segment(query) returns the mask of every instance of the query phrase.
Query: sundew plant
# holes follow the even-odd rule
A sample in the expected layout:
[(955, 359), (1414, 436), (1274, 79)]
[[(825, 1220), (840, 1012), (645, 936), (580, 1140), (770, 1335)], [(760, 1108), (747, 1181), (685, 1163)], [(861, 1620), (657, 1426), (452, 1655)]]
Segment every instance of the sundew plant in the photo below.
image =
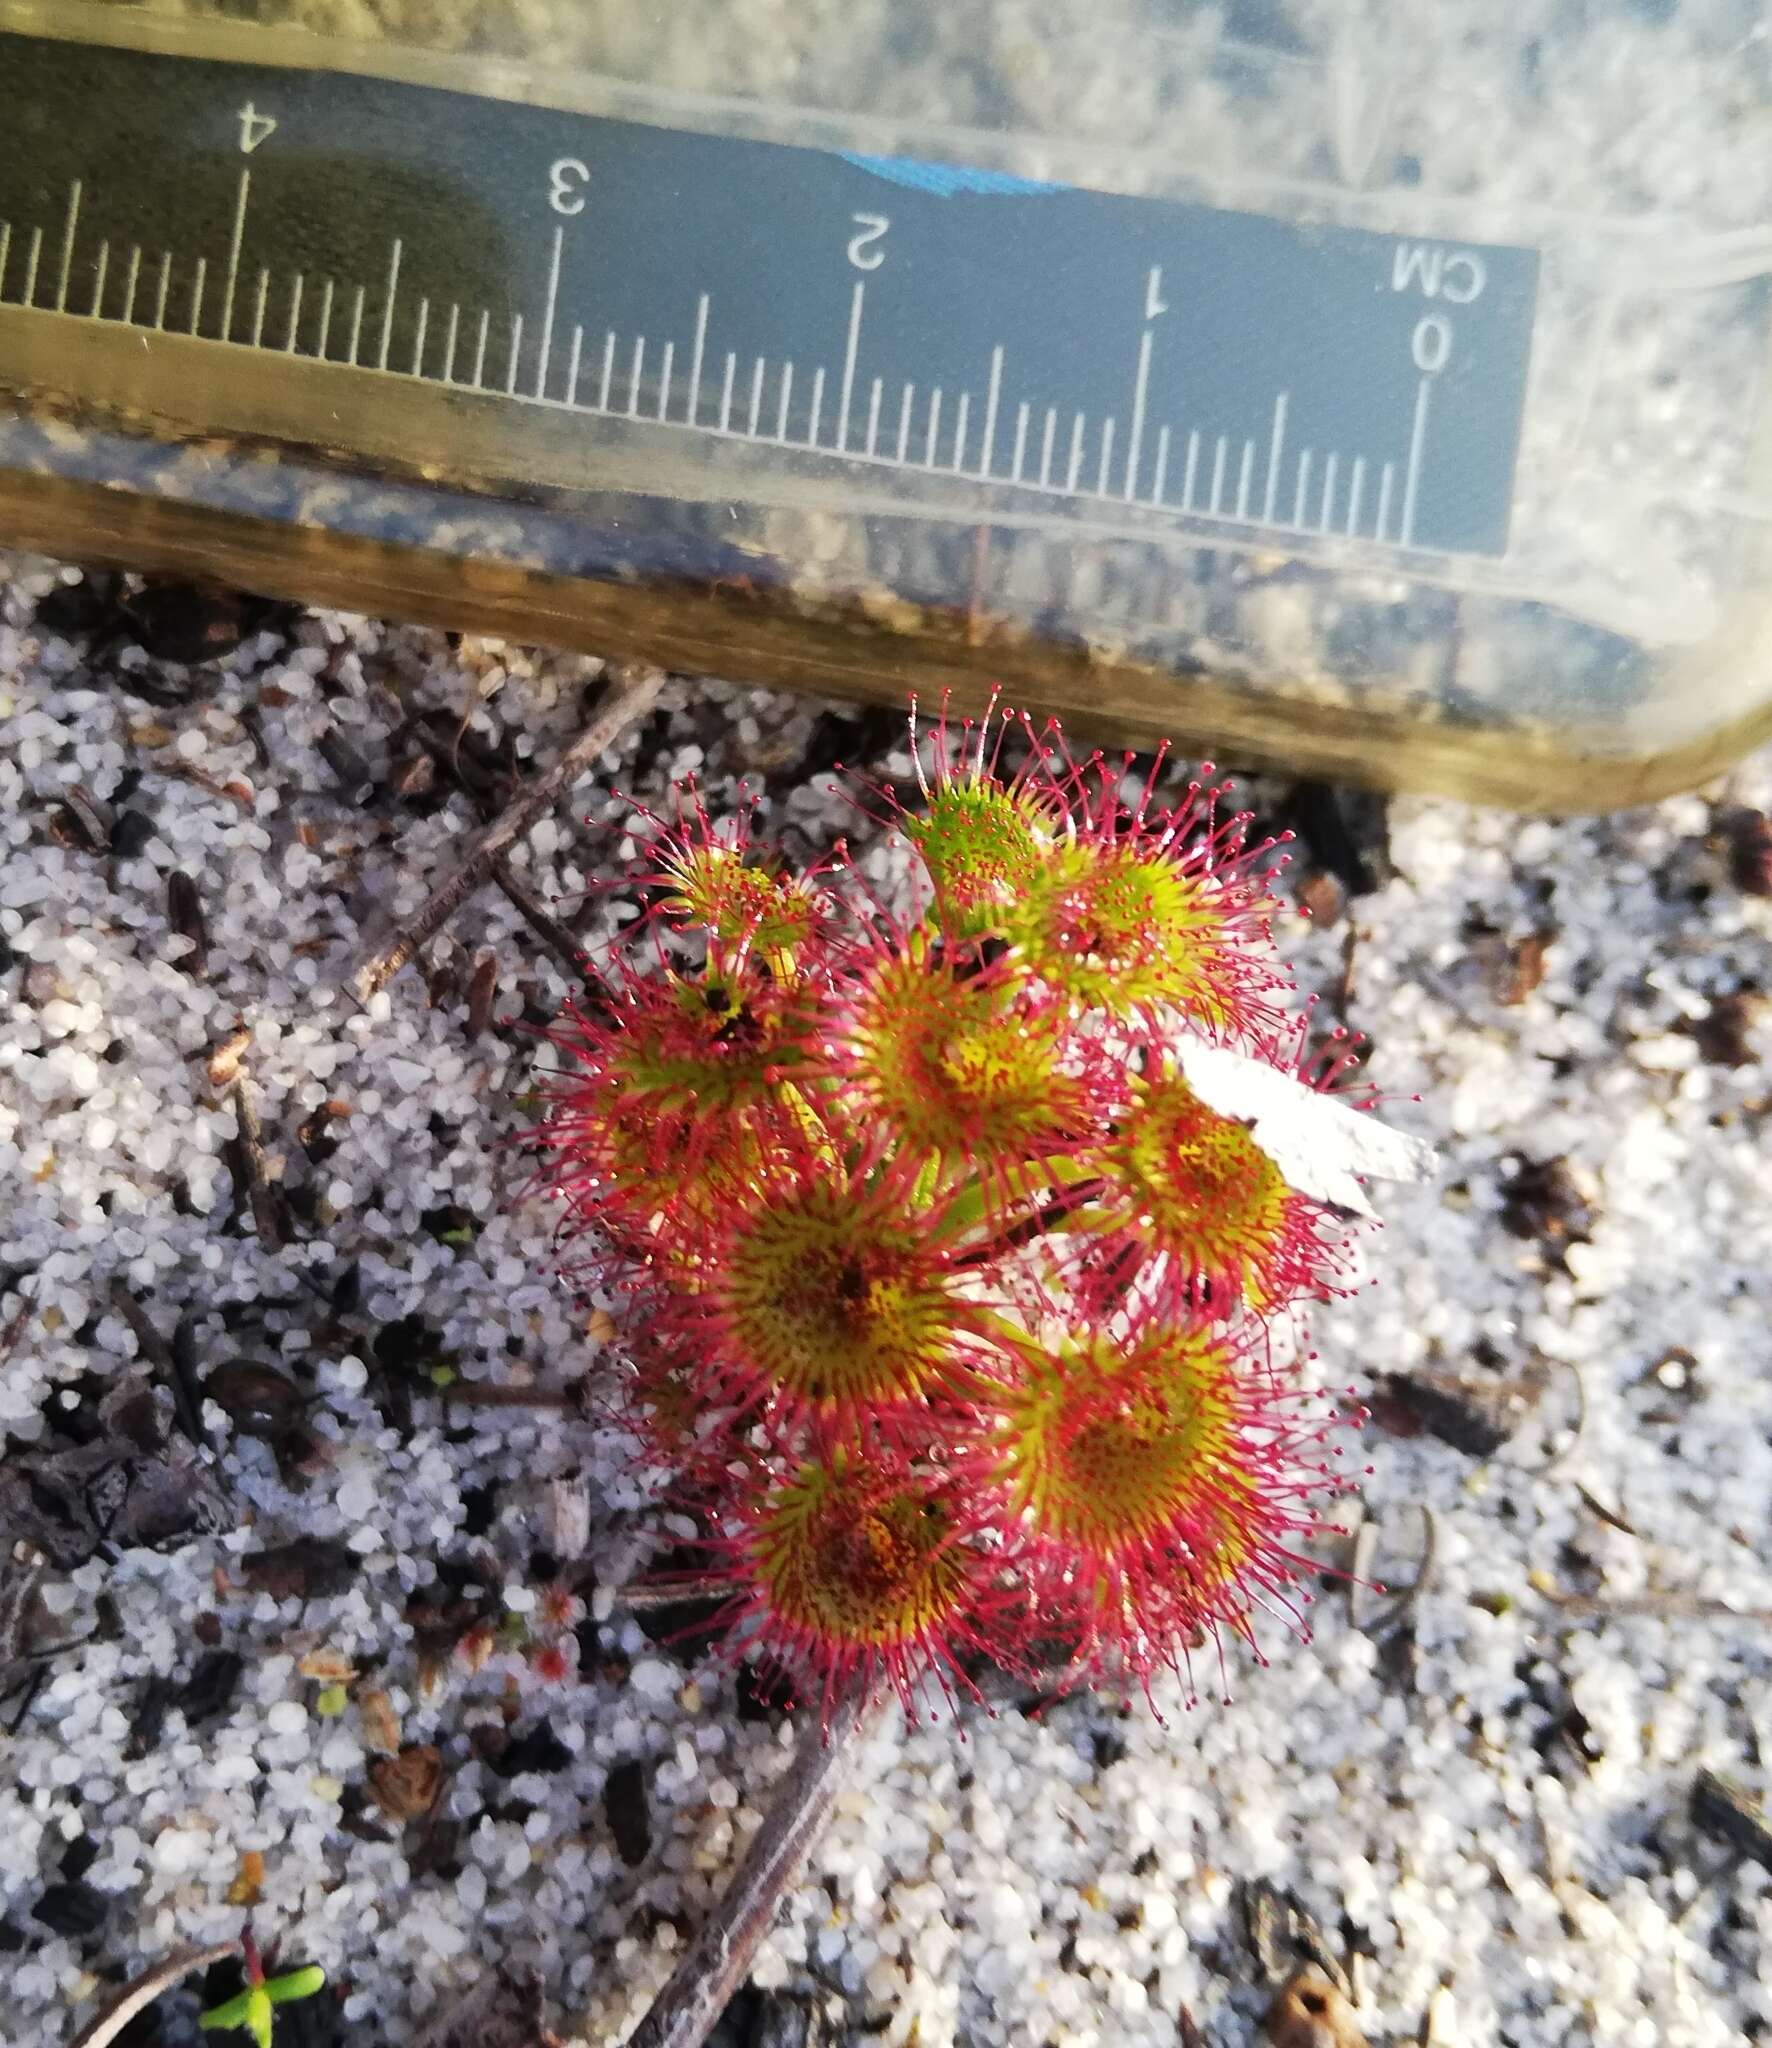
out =
[(1330, 1094), (1353, 1061), (1341, 1034), (1310, 1059), (1308, 1022), (1273, 944), (1275, 841), (1247, 844), (1248, 814), (1224, 816), (1208, 769), (1168, 808), (1128, 757), (1071, 757), (1058, 730), (1009, 714), (921, 727), (911, 713), (918, 797), (857, 784), (856, 801), (898, 830), (919, 873), (909, 909), (884, 905), (843, 856), (796, 874), (755, 842), (751, 812), (717, 825), (687, 784), (667, 817), (636, 810), (630, 887), (646, 904), (591, 994), (550, 1033), (559, 1064), (535, 1138), (575, 1266), (618, 1288), (628, 1307), (619, 1413), (701, 1522), (729, 1645), (771, 1661), (827, 1709), (840, 1689), (969, 1692), (982, 1662), (1143, 1689), (1208, 1657), (1221, 1676), (1227, 1639), (1259, 1651), (1258, 1622), (1303, 1628), (1310, 1543), (1340, 1490), (1353, 1401), (1314, 1390), (1299, 1314), (1350, 1286), (1353, 1172), (1327, 1180), (1308, 1167), (1312, 1121), (1366, 1126), (1368, 1102)]

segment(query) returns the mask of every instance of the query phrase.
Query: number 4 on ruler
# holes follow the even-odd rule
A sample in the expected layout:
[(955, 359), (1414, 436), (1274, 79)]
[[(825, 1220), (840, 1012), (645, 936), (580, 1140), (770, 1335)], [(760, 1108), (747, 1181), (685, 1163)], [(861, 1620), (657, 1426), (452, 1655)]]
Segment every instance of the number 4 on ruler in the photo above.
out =
[(275, 132), (278, 124), (273, 117), (260, 114), (250, 100), (242, 107), (237, 117), (240, 129), (240, 149), (243, 154), (250, 155)]

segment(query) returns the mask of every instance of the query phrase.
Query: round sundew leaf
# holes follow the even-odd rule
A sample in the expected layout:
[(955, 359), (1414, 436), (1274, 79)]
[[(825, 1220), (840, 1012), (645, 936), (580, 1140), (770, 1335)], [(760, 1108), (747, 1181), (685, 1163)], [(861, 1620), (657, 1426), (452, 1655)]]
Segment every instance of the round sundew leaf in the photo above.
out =
[(865, 965), (843, 1020), (833, 1033), (843, 1084), (911, 1150), (988, 1163), (1007, 1172), (1072, 1137), (1087, 1121), (1086, 1084), (1068, 1065), (1065, 1023), (1055, 1009), (1026, 1001), (1013, 977), (968, 971), (917, 931), (897, 951), (882, 951)]
[(664, 859), (660, 877), (669, 891), (660, 907), (679, 926), (705, 930), (728, 953), (749, 949), (773, 965), (793, 962), (815, 936), (822, 916), (816, 892), (798, 879), (751, 860), (743, 849), (715, 839), (671, 849)]
[(1338, 1487), (1321, 1445), (1339, 1421), (1313, 1416), (1310, 1393), (1259, 1368), (1243, 1340), (1205, 1325), (1179, 1325), (1150, 1314), (1136, 1330), (1117, 1334), (1079, 1323), (1025, 1341), (1016, 1378), (997, 1393), (994, 1420), (971, 1462), (977, 1481), (966, 1492), (974, 1528), (994, 1528), (1029, 1588), (1031, 1604), (1045, 1626), (1075, 1630), (1082, 1644), (1076, 1668), (1098, 1674), (1111, 1663), (1147, 1681), (1162, 1669), (1185, 1670), (1190, 1652), (1223, 1630), (1250, 1640), (1258, 1608), (1292, 1609), (1287, 1593), (1303, 1562), (1292, 1546), (1320, 1525), (1312, 1504)]
[(936, 1225), (898, 1205), (892, 1190), (870, 1199), (845, 1179), (807, 1175), (768, 1190), (767, 1197), (732, 1217), (711, 1263), (705, 1300), (712, 1316), (711, 1344), (734, 1378), (798, 1415), (821, 1417), (838, 1425), (947, 1391), (965, 1379), (978, 1313), (962, 1294)]
[(1073, 1232), (1067, 1241), (1099, 1269), (1123, 1266), (1129, 1258), (1164, 1260), (1170, 1296), (1209, 1299), (1225, 1313), (1239, 1301), (1260, 1313), (1297, 1294), (1333, 1292), (1344, 1271), (1344, 1253), (1321, 1234), (1325, 1219), (1318, 1207), (1296, 1193), (1244, 1123), (1213, 1110), (1177, 1072), (1163, 1071), (1136, 1082), (1127, 1112), (1113, 1135), (1090, 1156), (1102, 1182), (1092, 1212), (1099, 1220), (1094, 1234)]
[(954, 1517), (934, 1484), (908, 1476), (885, 1483), (862, 1462), (839, 1450), (828, 1461), (807, 1463), (768, 1495), (758, 1516), (753, 1542), (758, 1580), (769, 1608), (782, 1627), (841, 1656), (857, 1652), (902, 1651), (950, 1624), (965, 1606), (970, 1570), (968, 1554), (956, 1543)]
[(759, 960), (778, 981), (793, 982), (828, 931), (833, 906), (816, 879), (817, 870), (794, 875), (774, 855), (760, 851), (751, 834), (759, 799), (741, 789), (735, 813), (716, 826), (692, 777), (674, 786), (674, 818), (660, 817), (637, 803), (633, 808), (646, 827), (644, 842), (626, 880), (630, 887), (651, 893), (645, 917), (629, 931), (630, 942), (656, 918), (680, 932), (699, 931), (707, 936), (710, 954), (740, 964)]
[(819, 1119), (786, 1076), (806, 1066), (813, 1016), (802, 996), (756, 976), (664, 976), (624, 987), (616, 1001), (572, 1017), (548, 1035), (565, 1063), (542, 1091), (549, 1113), (533, 1138), (550, 1162), (541, 1177), (565, 1203), (568, 1230), (600, 1223), (652, 1263), (689, 1248), (736, 1196), (759, 1181), (782, 1150), (804, 1151), (818, 1140)]
[(941, 932), (951, 940), (973, 940), (1001, 930), (1036, 883), (1053, 848), (1055, 823), (1050, 802), (1027, 787), (1007, 787), (992, 780), (967, 777), (944, 781), (933, 790), (921, 815), (905, 816), (901, 827), (919, 854), (934, 890), (933, 916)]
[(1107, 1558), (1203, 1512), (1235, 1465), (1237, 1409), (1230, 1352), (1209, 1334), (1165, 1330), (1129, 1349), (1099, 1331), (1072, 1338), (1050, 1353), (1028, 1354), (1020, 1384), (1005, 1395), (994, 1442), (1013, 1505), (1041, 1536)]
[(1131, 840), (1113, 843), (1078, 841), (1057, 848), (1006, 924), (1006, 933), (1031, 971), (1072, 1005), (1122, 1018), (1165, 1005), (1217, 1029), (1237, 1024), (1261, 943), (1236, 927), (1233, 903), (1213, 877), (1190, 873), (1167, 854), (1147, 852)]

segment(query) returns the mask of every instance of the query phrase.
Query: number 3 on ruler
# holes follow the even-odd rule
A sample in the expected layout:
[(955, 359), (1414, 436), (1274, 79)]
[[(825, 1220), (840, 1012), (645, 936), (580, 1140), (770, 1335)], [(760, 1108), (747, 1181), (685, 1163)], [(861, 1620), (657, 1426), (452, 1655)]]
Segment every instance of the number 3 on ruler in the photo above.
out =
[(590, 175), (587, 165), (581, 160), (574, 158), (562, 158), (553, 163), (550, 170), (549, 202), (554, 211), (565, 216), (575, 216), (583, 212), (586, 203), (583, 189)]
[(239, 145), (242, 154), (250, 155), (275, 132), (278, 124), (274, 118), (258, 112), (250, 99), (241, 109), (237, 117), (240, 130)]

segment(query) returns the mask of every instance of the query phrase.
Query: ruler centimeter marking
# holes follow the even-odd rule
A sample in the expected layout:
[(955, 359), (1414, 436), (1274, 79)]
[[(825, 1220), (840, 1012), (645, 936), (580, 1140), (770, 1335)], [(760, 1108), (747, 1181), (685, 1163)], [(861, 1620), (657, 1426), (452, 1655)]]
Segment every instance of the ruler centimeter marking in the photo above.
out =
[[(143, 66), (238, 126), (239, 149), (253, 159), (230, 172), (222, 248), (173, 245), (145, 257), (141, 240), (118, 236), (115, 165), (79, 153), (58, 189), (0, 155), (0, 307), (188, 336), (216, 345), (485, 394), (490, 399), (981, 483), (1056, 505), (1116, 504), (1234, 530), (1490, 553), (1503, 551), (1536, 271), (1532, 251), (1409, 242), (1354, 230), (1293, 231), (1281, 223), (924, 165), (563, 116), (378, 81), (332, 79), (291, 112), (290, 75), (0, 35), (0, 51), (30, 56), (49, 84), (92, 65), (96, 100)], [(439, 288), (476, 280), (440, 270), (436, 226), (390, 221), (372, 274), (373, 185), (341, 248), (305, 240), (300, 268), (281, 249), (303, 164), (296, 140), (339, 93), (392, 107), (434, 97), (516, 130), (529, 121), (584, 140), (551, 159), (527, 197), (533, 226), (511, 238), (513, 298)], [(870, 204), (832, 210), (827, 259), (783, 281), (740, 279), (701, 243), (701, 268), (666, 247), (624, 257), (598, 210), (623, 150), (688, 153), (685, 172), (725, 160), (787, 193), (776, 158)], [(1102, 362), (1076, 363), (1003, 303), (980, 309), (1001, 322), (994, 337), (946, 293), (965, 258), (1027, 269), (1125, 276), (1129, 338), (1118, 391)], [(1473, 353), (1499, 383), (1505, 459), (1487, 475), (1488, 501), (1462, 522), (1435, 450), (1469, 442), (1471, 399), (1442, 373)], [(1276, 289), (1237, 263), (1238, 237), (1260, 241), (1289, 291), (1306, 291), (1284, 385), (1251, 389), (1234, 342), (1257, 336)], [(1342, 312), (1339, 366), (1310, 338), (1355, 286)], [(1389, 354), (1364, 390), (1346, 367), (1366, 341)], [(953, 314), (946, 324), (917, 320), (919, 288)], [(196, 207), (198, 169), (178, 170), (180, 206)], [(1111, 297), (1090, 300), (1091, 323), (1111, 335)], [(460, 212), (478, 199), (465, 153)], [(1264, 363), (1289, 355), (1270, 335)], [(18, 185), (43, 195), (20, 207)]]

